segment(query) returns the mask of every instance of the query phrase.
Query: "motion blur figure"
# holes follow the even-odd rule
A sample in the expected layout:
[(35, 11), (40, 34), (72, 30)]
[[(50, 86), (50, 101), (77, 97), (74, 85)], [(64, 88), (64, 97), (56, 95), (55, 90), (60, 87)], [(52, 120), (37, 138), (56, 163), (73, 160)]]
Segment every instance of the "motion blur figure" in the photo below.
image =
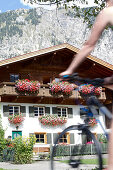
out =
[[(90, 35), (88, 39), (83, 45), (83, 46), (77, 55), (74, 56), (74, 58), (68, 68), (63, 72), (58, 75), (61, 77), (65, 75), (71, 75), (86, 58), (90, 53), (91, 53), (100, 37), (106, 26), (113, 25), (113, 0), (105, 0), (106, 2), (106, 7), (102, 10), (101, 10), (96, 19), (95, 22), (92, 27)], [(110, 170), (113, 170), (113, 121), (112, 119), (111, 130), (109, 142), (109, 151), (108, 168), (106, 169)], [(113, 83), (113, 75), (110, 77), (106, 77), (104, 80), (104, 84), (109, 84)]]

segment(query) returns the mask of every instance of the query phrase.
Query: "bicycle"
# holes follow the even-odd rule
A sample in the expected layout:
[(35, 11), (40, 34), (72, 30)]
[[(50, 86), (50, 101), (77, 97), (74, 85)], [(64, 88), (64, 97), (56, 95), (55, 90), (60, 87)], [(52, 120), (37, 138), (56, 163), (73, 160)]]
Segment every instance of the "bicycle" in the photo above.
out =
[[(85, 96), (85, 100), (88, 107), (85, 112), (86, 115), (83, 124), (73, 125), (68, 127), (62, 131), (56, 139), (53, 146), (51, 154), (51, 170), (61, 169), (61, 167), (63, 166), (63, 170), (68, 170), (71, 168), (82, 170), (86, 167), (86, 169), (91, 168), (87, 166), (89, 165), (86, 166), (86, 162), (84, 162), (88, 159), (84, 159), (86, 150), (88, 147), (88, 145), (83, 141), (84, 144), (80, 144), (72, 146), (71, 149), (71, 155), (69, 156), (63, 157), (63, 159), (67, 158), (69, 159), (64, 160), (63, 161), (61, 155), (63, 154), (60, 152), (64, 152), (66, 147), (67, 147), (67, 151), (70, 147), (71, 146), (60, 145), (59, 143), (64, 135), (70, 131), (76, 131), (76, 134), (77, 138), (83, 136), (85, 141), (87, 139), (85, 138), (90, 138), (93, 144), (92, 143), (93, 149), (93, 153), (95, 154), (95, 158), (97, 155), (97, 159), (93, 159), (97, 161), (97, 163), (93, 169), (96, 170), (96, 169), (101, 170), (103, 169), (103, 161), (101, 151), (101, 147), (99, 142), (96, 138), (94, 134), (90, 131), (90, 126), (89, 128), (88, 121), (89, 117), (87, 115), (87, 110), (91, 110), (89, 111), (94, 115), (98, 114), (97, 113), (97, 111), (95, 107), (96, 105), (100, 110), (100, 111), (110, 119), (112, 119), (112, 116), (109, 110), (101, 103), (100, 102), (93, 92), (90, 96)], [(82, 83), (86, 83), (91, 84), (96, 87), (102, 86), (102, 85), (104, 81), (103, 79), (99, 78), (94, 79), (84, 78), (79, 77), (77, 73), (75, 73), (70, 76), (64, 76), (62, 80), (65, 81), (67, 81), (71, 83), (75, 83), (77, 81)], [(59, 167), (58, 166), (58, 161), (66, 162), (66, 164), (62, 163), (62, 164), (63, 165)], [(56, 166), (55, 164), (56, 162)]]

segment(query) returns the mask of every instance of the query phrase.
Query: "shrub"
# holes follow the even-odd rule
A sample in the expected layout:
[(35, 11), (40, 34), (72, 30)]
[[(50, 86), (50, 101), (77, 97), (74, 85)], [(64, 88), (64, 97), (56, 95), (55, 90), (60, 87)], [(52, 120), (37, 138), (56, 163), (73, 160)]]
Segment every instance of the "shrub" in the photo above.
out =
[(0, 116), (0, 161), (4, 160), (3, 159), (3, 151), (6, 147), (7, 142), (5, 138), (4, 140), (4, 132), (5, 134), (3, 127), (2, 127), (1, 114)]
[(18, 137), (13, 140), (14, 144), (15, 153), (14, 156), (14, 163), (19, 164), (25, 164), (32, 163), (33, 151), (33, 145), (35, 144), (36, 140), (35, 136), (32, 136), (28, 138), (23, 138), (20, 136)]

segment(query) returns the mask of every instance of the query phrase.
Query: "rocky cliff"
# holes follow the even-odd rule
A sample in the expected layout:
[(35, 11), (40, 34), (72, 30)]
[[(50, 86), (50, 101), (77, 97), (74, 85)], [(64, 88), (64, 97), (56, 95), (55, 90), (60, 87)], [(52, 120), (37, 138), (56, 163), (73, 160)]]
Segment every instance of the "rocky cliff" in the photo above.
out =
[[(30, 52), (56, 45), (63, 43), (68, 43), (76, 47), (81, 48), (82, 45), (87, 38), (87, 37), (89, 33), (89, 28), (88, 28), (86, 23), (84, 23), (82, 18), (76, 17), (75, 16), (75, 11), (61, 9), (57, 10), (46, 10), (42, 8), (36, 8), (28, 10), (22, 9), (21, 9), (13, 11), (9, 11), (5, 13), (1, 13), (0, 16), (0, 60), (1, 60), (29, 52)], [(96, 46), (95, 50), (91, 53), (94, 55), (112, 64), (113, 64), (113, 31), (110, 29), (106, 29), (103, 33), (101, 38)]]

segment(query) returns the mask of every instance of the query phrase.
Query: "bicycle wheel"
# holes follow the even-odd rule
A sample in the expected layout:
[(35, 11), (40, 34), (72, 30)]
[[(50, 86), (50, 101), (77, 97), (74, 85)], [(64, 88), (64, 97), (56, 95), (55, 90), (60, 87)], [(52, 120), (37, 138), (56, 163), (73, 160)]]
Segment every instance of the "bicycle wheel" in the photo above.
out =
[[(70, 169), (79, 170), (87, 170), (85, 169), (92, 170), (102, 170), (102, 160), (101, 149), (99, 144), (95, 137), (86, 126), (82, 125), (75, 125), (67, 128), (62, 132), (60, 134), (56, 139), (53, 147), (51, 153), (51, 170), (72, 170)], [(76, 137), (76, 144), (78, 141), (78, 144), (70, 145), (63, 145), (59, 143), (66, 133), (68, 133), (72, 130), (74, 130), (74, 133)], [(86, 142), (87, 139), (90, 139), (91, 142)], [(80, 144), (81, 140), (84, 144)]]

